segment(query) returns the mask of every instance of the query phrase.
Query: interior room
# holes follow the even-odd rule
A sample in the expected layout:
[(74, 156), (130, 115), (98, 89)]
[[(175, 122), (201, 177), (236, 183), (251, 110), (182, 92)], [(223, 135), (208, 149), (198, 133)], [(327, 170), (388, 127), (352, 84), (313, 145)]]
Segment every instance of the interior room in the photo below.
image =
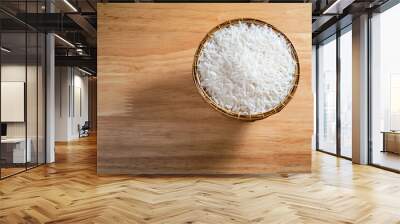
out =
[(380, 14), (374, 14), (371, 20), (372, 37), (371, 50), (376, 53), (372, 55), (372, 71), (371, 76), (372, 80), (371, 93), (371, 98), (372, 152), (371, 162), (374, 164), (396, 170), (400, 169), (400, 160), (398, 143), (399, 141), (398, 137), (400, 126), (399, 114), (400, 112), (398, 96), (400, 89), (400, 68), (398, 64), (394, 62), (394, 56), (399, 48), (399, 46), (391, 44), (400, 34), (392, 29), (393, 21), (398, 21), (400, 18), (400, 6), (397, 5), (392, 8)]
[(44, 112), (45, 108), (45, 76), (43, 67), (45, 66), (44, 50), (45, 48), (45, 35), (33, 29), (21, 26), (16, 26), (14, 31), (1, 34), (1, 42), (2, 46), (1, 57), (1, 139), (1, 177), (7, 177), (35, 167), (45, 162), (45, 116)]
[(0, 223), (303, 223), (400, 223), (400, 134), (400, 66), (398, 62), (400, 31), (400, 2), (396, 0), (205, 0), (188, 1), (151, 0), (1, 0), (0, 5), (0, 117), (1, 134), (0, 155)]

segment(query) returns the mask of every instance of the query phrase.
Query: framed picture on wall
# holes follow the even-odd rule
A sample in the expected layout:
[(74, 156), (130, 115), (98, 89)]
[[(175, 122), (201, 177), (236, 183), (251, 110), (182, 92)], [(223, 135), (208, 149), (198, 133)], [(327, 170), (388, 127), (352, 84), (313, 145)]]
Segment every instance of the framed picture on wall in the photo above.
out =
[(1, 82), (1, 122), (24, 122), (24, 113), (25, 91), (25, 82), (19, 82)]

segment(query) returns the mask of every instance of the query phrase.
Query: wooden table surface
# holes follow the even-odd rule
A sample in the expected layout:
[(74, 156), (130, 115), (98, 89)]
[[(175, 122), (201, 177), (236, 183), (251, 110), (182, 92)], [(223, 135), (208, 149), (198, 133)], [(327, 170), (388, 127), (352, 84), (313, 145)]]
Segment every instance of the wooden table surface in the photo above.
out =
[[(147, 3), (143, 4), (98, 4), (98, 173), (133, 174), (259, 174), (275, 172), (306, 172), (310, 171), (311, 151), (311, 140), (313, 125), (313, 102), (311, 82), (311, 4), (268, 4), (264, 3), (238, 4), (156, 4)], [(250, 123), (227, 118), (215, 111), (201, 98), (194, 85), (191, 72), (194, 53), (205, 34), (215, 26), (227, 20), (248, 17), (264, 20), (271, 24), (287, 35), (293, 44), (298, 54), (300, 63), (300, 78), (299, 87), (293, 99), (281, 112), (266, 119)]]

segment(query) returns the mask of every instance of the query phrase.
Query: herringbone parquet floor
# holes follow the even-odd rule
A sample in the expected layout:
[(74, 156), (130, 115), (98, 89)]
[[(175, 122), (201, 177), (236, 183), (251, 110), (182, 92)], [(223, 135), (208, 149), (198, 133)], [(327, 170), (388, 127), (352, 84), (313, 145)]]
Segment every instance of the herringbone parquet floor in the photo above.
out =
[(313, 172), (309, 174), (273, 175), (258, 177), (144, 177), (110, 176), (100, 177), (96, 175), (96, 157), (95, 138), (91, 137), (80, 141), (57, 145), (57, 163), (40, 167), (22, 174), (0, 181), (0, 223), (158, 223), (176, 224), (183, 223), (211, 223), (215, 224), (226, 223), (368, 223), (375, 224), (400, 223), (400, 175), (371, 167), (354, 165), (348, 161), (320, 153), (313, 153)]

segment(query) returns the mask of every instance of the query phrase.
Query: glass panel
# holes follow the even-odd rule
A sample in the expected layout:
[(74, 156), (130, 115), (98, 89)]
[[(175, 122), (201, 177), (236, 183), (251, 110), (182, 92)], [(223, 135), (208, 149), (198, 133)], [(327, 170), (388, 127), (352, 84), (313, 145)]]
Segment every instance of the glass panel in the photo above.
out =
[(327, 41), (319, 46), (318, 51), (318, 148), (321, 150), (336, 154), (336, 37), (334, 36)]
[[(0, 177), (2, 178), (16, 173), (45, 162), (45, 61), (46, 57), (45, 50), (45, 35), (34, 30), (15, 19), (1, 12), (0, 13), (0, 32), (1, 56), (0, 60), (1, 70), (1, 105), (0, 109), (1, 113), (2, 131), (2, 138), (0, 146)], [(45, 9), (45, 0), (39, 1), (0, 1), (0, 7), (14, 14), (22, 15), (24, 13), (43, 13)]]
[(1, 35), (1, 44), (3, 48), (8, 50), (1, 50), (1, 117), (2, 127), (1, 154), (2, 178), (25, 170), (26, 162), (30, 160), (30, 153), (32, 152), (26, 150), (26, 132), (25, 105), (26, 83), (26, 32), (15, 32), (3, 33)]
[[(26, 101), (27, 107), (26, 109), (27, 113), (27, 142), (28, 146), (27, 149), (31, 151), (30, 156), (30, 160), (27, 164), (28, 168), (32, 167), (37, 166), (38, 154), (38, 141), (37, 137), (38, 129), (38, 106), (38, 87), (38, 66), (37, 68), (38, 60), (38, 33), (34, 30), (27, 29), (27, 97)], [(38, 6), (37, 1), (31, 1), (27, 3), (26, 13), (38, 13)], [(33, 21), (35, 17), (30, 19), (34, 24), (38, 21)]]
[(37, 122), (37, 102), (37, 95), (38, 91), (37, 86), (37, 76), (38, 70), (37, 66), (38, 60), (37, 53), (37, 44), (38, 39), (36, 31), (27, 33), (28, 42), (27, 69), (27, 97), (26, 101), (27, 105), (27, 135), (28, 151), (30, 147), (30, 159), (27, 164), (28, 168), (33, 167), (37, 165), (37, 156), (38, 158), (37, 149), (38, 151), (37, 136), (38, 129)]
[(45, 49), (45, 35), (40, 33), (38, 37), (39, 37), (38, 54), (38, 163), (41, 164), (45, 163), (45, 62), (46, 58)]
[(400, 4), (380, 14), (374, 15), (371, 20), (372, 30), (372, 63), (371, 86), (372, 90), (371, 95), (372, 147), (372, 163), (393, 169), (400, 170), (400, 107), (399, 103), (400, 87), (400, 64), (398, 60), (398, 52), (400, 52), (400, 34), (399, 30), (393, 27), (398, 27), (398, 21), (400, 21)]
[(341, 68), (340, 77), (340, 109), (341, 131), (341, 155), (347, 157), (352, 158), (352, 37), (351, 26), (349, 31), (346, 29), (340, 38), (340, 70)]

